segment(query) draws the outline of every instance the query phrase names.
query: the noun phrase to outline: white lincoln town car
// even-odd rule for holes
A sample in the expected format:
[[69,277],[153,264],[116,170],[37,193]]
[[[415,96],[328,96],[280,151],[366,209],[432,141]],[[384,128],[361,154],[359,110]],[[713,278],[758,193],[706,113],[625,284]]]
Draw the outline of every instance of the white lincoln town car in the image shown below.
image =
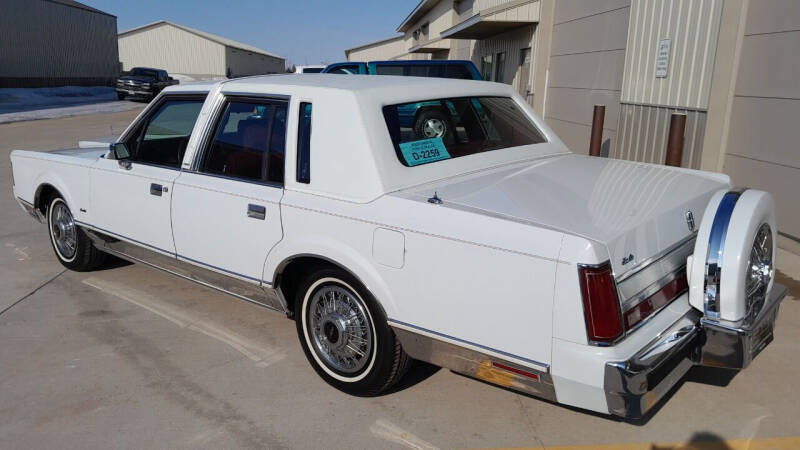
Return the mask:
[[165,88],[111,146],[45,152],[13,151],[14,196],[25,210],[47,226],[56,258],[69,270],[92,271],[108,255],[143,263],[279,312],[296,321],[297,334],[311,366],[330,386],[355,395],[378,395],[400,380],[414,358],[554,402],[628,418],[643,417],[694,364],[742,370],[769,344],[785,288],[773,282],[776,226],[773,200],[768,192],[732,187],[727,175],[573,154],[510,86],[490,82],[382,76],[278,75]]

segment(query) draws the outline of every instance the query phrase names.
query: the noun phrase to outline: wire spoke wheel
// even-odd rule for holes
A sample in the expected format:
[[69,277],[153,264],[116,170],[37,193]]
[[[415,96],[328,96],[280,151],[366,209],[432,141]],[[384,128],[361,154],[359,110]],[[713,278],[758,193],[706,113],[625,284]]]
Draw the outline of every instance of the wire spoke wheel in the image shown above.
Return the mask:
[[76,227],[71,213],[66,205],[62,202],[58,202],[53,205],[51,213],[50,227],[53,238],[58,251],[64,259],[70,259],[75,256],[77,248],[77,236]]
[[321,285],[313,294],[308,306],[308,334],[312,337],[313,350],[328,367],[340,373],[351,374],[359,372],[369,363],[374,344],[372,329],[366,307],[358,296],[341,286],[333,284]]
[[774,275],[774,259],[772,253],[773,246],[771,229],[769,225],[764,222],[759,228],[755,236],[751,250],[749,260],[747,266],[747,273],[745,279],[745,287],[746,303],[748,310],[748,316],[754,307],[764,302],[767,289],[771,280]]

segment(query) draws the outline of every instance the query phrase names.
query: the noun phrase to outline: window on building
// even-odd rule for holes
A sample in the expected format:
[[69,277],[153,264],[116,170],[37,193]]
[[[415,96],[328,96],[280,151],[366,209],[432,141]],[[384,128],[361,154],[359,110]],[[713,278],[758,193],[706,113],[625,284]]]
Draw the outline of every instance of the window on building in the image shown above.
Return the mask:
[[485,55],[481,58],[481,73],[483,80],[488,81],[492,81],[492,69],[493,63],[492,65],[493,58],[491,54]]
[[311,115],[312,115],[312,103],[301,103],[300,107],[298,127],[297,156],[297,169],[296,180],[301,183],[310,183],[310,141],[312,129]]
[[128,139],[126,143],[132,155],[134,161],[175,168],[180,166],[190,136],[204,101],[204,95],[191,98],[177,98],[164,100],[138,129]]
[[283,183],[287,103],[279,100],[243,100],[229,101],[217,124],[213,138],[205,154],[200,168],[201,172],[217,175],[221,175],[253,181]]
[[506,82],[505,75],[505,68],[506,52],[500,52],[496,54],[495,69],[495,73],[494,80],[495,82],[504,83]]

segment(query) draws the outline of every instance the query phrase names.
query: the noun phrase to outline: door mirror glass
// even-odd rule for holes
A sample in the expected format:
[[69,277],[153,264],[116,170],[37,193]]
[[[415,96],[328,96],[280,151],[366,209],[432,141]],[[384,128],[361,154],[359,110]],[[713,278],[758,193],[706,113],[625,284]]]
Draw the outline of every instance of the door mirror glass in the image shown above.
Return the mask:
[[122,142],[119,142],[110,144],[110,148],[114,156],[114,159],[119,160],[125,160],[130,159],[131,156],[126,144]]

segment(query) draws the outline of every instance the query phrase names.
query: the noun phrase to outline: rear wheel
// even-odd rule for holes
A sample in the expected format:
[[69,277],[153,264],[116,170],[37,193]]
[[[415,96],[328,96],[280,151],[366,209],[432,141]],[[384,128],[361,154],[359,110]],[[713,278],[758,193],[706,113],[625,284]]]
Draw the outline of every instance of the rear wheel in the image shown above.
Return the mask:
[[47,209],[47,217],[48,229],[52,246],[59,261],[66,268],[77,271],[89,271],[99,266],[105,260],[105,254],[96,249],[91,241],[82,229],[75,224],[70,208],[61,196],[54,196],[51,200]]
[[453,132],[452,125],[448,116],[445,112],[439,109],[426,109],[419,113],[415,121],[414,128],[415,135],[420,139],[442,138],[446,144],[452,141]]
[[388,325],[385,315],[375,300],[360,283],[344,271],[333,268],[320,268],[312,272],[300,286],[295,303],[295,315],[298,336],[307,358],[316,371],[326,382],[342,391],[353,395],[368,396],[376,395],[388,389],[402,377],[408,368],[410,360]]

